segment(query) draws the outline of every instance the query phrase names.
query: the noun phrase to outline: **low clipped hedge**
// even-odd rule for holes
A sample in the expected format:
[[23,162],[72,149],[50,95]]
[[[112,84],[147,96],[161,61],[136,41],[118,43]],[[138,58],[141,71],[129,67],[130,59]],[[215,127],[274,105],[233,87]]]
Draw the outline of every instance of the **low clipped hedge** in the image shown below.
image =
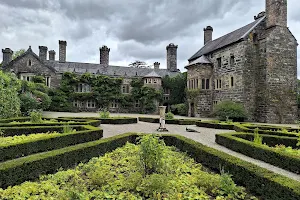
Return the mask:
[[103,118],[90,117],[84,118],[72,118],[62,117],[58,119],[65,120],[74,120],[78,121],[95,120],[100,120],[101,122],[101,124],[133,124],[138,122],[138,119],[133,117],[119,117]]
[[[246,134],[241,133],[237,134],[238,133],[227,133],[225,134],[220,134],[216,135],[216,143],[235,151],[256,159],[258,159],[279,167],[290,171],[295,173],[300,174],[300,159],[299,157],[276,151],[268,147],[254,143],[245,139],[242,139],[241,136]],[[278,142],[277,144],[291,143],[291,140],[295,140],[296,143],[297,138],[283,137],[277,136],[276,138],[274,135],[272,143]],[[272,136],[263,135],[263,142],[267,141],[267,142],[271,144]],[[240,135],[240,138],[235,136]]]
[[[174,146],[182,151],[187,153],[198,162],[203,164],[214,170],[219,170],[221,166],[232,175],[234,180],[239,184],[243,185],[252,193],[259,196],[263,199],[281,200],[283,199],[296,200],[300,199],[300,183],[296,181],[257,166],[253,164],[219,151],[203,145],[185,137],[172,135],[163,135],[166,144]],[[21,183],[27,180],[33,180],[39,177],[39,175],[53,173],[61,167],[66,168],[74,167],[76,163],[87,161],[93,157],[99,156],[122,146],[128,142],[135,142],[139,134],[131,133],[121,135],[109,138],[68,147],[13,160],[0,164],[0,186],[4,187]]]
[[36,153],[41,152],[62,148],[64,147],[96,140],[103,138],[103,130],[89,125],[81,126],[82,131],[78,131],[69,133],[62,133],[59,135],[46,138],[35,139],[31,141],[25,141],[27,142],[11,145],[0,145],[0,162],[2,162],[10,159],[14,159],[20,157],[25,156]]
[[270,135],[284,136],[289,137],[296,137],[300,134],[296,133],[288,132],[288,133],[280,131],[282,130],[277,128],[273,127],[274,128],[273,130],[271,126],[270,129],[262,129],[261,130],[262,126],[251,126],[251,128],[248,127],[250,126],[245,126],[241,124],[242,125],[236,125],[235,124],[234,129],[236,132],[253,133],[255,128],[258,128],[258,132],[259,134]]
[[[195,125],[198,120],[188,119],[167,119],[165,120],[166,124],[170,124],[185,125]],[[159,118],[142,117],[139,117],[139,121],[141,121],[151,123],[159,123]]]
[[[62,126],[36,126],[30,127],[25,126],[17,127],[1,127],[0,129],[3,133],[5,135],[3,135],[4,137],[22,135],[26,135],[38,133],[55,132],[63,132],[63,128],[64,126],[60,125]],[[84,129],[82,125],[73,125],[72,128],[78,131],[82,130]],[[42,123],[41,125],[43,125]]]
[[235,125],[233,124],[224,124],[216,123],[212,121],[197,121],[196,124],[196,126],[201,127],[210,128],[219,129],[223,129],[234,130]]
[[[61,119],[59,118],[57,119],[59,122],[53,122],[53,123],[16,123],[15,125],[14,123],[9,123],[10,122],[16,121],[15,119],[20,119],[20,120],[16,120],[20,122],[25,122],[29,120],[31,120],[29,118],[15,118],[14,120],[11,119],[7,119],[6,122],[3,122],[2,124],[0,120],[0,130],[2,127],[22,127],[23,126],[33,127],[33,126],[60,126],[61,125],[69,124],[69,125],[92,125],[92,126],[100,126],[101,122],[99,119],[98,120],[97,119],[87,119],[85,121],[78,121],[76,123],[73,118],[70,118],[70,120],[64,120],[64,119]],[[68,122],[68,121],[73,121],[73,122]],[[46,118],[43,118],[43,119],[46,119]],[[47,118],[47,119],[50,119],[50,118]]]

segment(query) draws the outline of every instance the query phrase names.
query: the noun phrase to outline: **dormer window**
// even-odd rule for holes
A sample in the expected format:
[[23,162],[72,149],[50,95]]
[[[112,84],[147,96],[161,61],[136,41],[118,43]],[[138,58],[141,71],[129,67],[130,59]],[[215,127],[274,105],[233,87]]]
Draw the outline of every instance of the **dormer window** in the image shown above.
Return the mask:
[[32,62],[29,58],[28,62],[28,66],[32,66]]

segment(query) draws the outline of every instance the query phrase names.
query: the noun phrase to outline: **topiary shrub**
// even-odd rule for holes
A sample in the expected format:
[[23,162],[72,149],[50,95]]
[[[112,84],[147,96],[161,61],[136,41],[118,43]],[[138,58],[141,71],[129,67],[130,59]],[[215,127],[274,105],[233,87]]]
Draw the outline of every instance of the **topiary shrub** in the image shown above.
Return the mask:
[[102,111],[99,113],[100,118],[105,119],[110,118],[110,112],[106,110]]
[[216,106],[214,113],[214,117],[215,116],[220,120],[228,120],[230,119],[236,122],[237,121],[243,121],[247,118],[247,114],[243,106],[240,104],[230,101],[224,101],[222,102]]

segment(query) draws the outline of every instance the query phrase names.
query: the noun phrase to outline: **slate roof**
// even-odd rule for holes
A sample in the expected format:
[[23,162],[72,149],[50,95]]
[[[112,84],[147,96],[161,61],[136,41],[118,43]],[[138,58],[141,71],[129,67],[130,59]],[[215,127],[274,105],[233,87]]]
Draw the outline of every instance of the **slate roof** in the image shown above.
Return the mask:
[[265,16],[259,18],[253,22],[230,33],[223,36],[219,38],[209,42],[204,46],[188,60],[191,61],[192,61],[200,57],[200,56],[208,54],[216,50],[226,46],[243,40],[253,29],[265,19]]
[[159,76],[154,70],[148,74],[143,77],[148,78],[152,78],[150,77],[157,78],[161,78],[160,74]]
[[[104,65],[100,64],[87,63],[71,62],[67,62],[51,61],[47,60],[49,61],[45,61],[45,64],[49,66],[54,68],[57,72],[61,73],[68,72],[73,72],[82,74],[83,73],[87,73],[103,75],[122,77],[144,77],[154,71],[150,68],[137,68],[122,66],[117,66],[109,65],[108,67]],[[179,74],[181,72],[172,72],[166,69],[157,69],[156,68],[155,73],[161,77],[167,76],[173,77]]]
[[212,64],[210,60],[204,55],[203,55],[198,58],[189,63],[186,67],[185,65],[185,68],[189,68],[188,67],[193,65],[196,64]]

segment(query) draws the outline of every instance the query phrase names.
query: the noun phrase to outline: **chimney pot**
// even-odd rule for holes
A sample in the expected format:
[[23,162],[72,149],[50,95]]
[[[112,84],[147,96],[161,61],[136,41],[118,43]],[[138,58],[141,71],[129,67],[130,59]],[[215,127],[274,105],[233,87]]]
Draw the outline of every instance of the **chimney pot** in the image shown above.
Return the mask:
[[3,57],[3,66],[4,66],[10,62],[12,61],[12,59],[13,51],[9,48],[4,48],[6,49],[2,49]]
[[106,47],[108,46],[103,45],[100,49],[99,47],[100,53],[100,64],[102,64],[106,66],[110,65],[109,64],[109,56],[110,48]]
[[66,62],[66,50],[67,42],[62,40],[59,40],[59,62]]
[[49,60],[54,61],[55,61],[55,57],[56,53],[54,50],[50,50],[49,53]]
[[43,61],[47,60],[47,54],[48,48],[45,46],[39,46],[39,57],[41,61]]
[[213,29],[211,26],[208,26],[202,30],[204,30],[204,44],[205,46],[208,42],[212,41],[212,37]]

